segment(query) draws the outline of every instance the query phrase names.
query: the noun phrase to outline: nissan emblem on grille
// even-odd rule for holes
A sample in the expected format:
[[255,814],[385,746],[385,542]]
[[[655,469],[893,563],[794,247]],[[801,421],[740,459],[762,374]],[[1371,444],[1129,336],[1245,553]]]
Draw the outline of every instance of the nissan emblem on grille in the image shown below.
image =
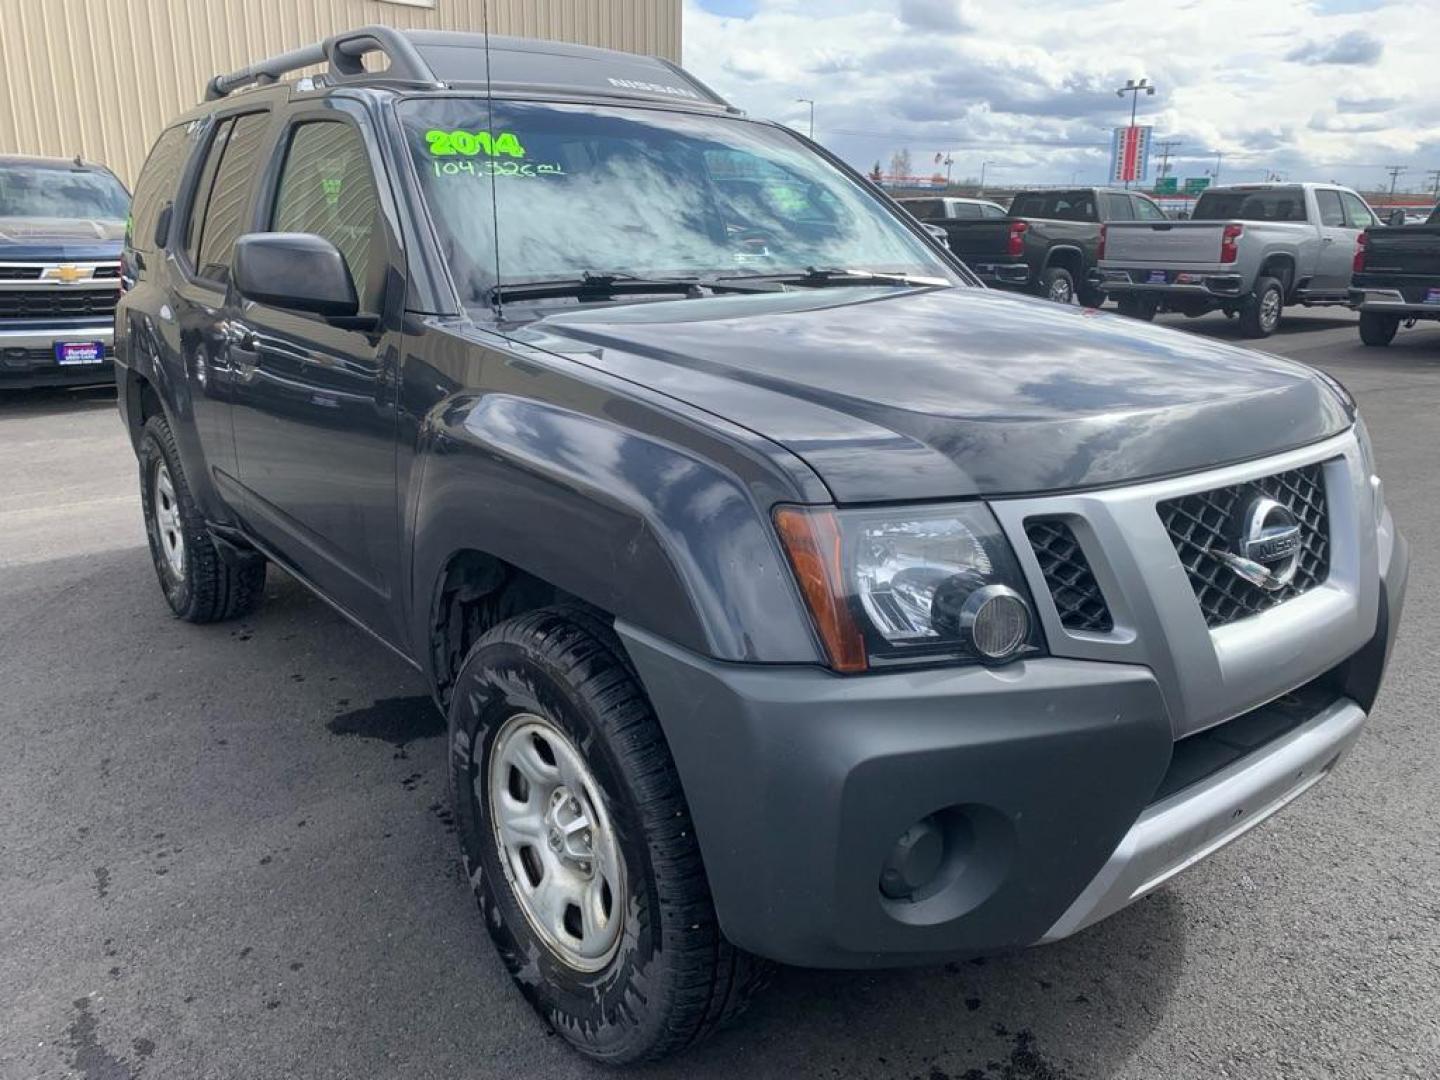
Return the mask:
[[1211,553],[1224,562],[1241,578],[1268,591],[1279,591],[1294,579],[1299,562],[1301,529],[1295,517],[1285,506],[1267,496],[1254,500],[1248,507],[1238,543],[1239,553],[1211,548]]

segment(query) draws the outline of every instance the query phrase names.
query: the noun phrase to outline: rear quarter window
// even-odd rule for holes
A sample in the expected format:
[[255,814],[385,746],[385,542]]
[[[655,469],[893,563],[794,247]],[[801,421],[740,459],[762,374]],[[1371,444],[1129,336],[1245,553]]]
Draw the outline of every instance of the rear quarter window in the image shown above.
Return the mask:
[[189,125],[169,128],[162,133],[149,154],[140,174],[132,204],[131,220],[127,241],[132,248],[149,251],[157,247],[155,233],[161,211],[165,205],[175,200],[180,176],[193,148]]

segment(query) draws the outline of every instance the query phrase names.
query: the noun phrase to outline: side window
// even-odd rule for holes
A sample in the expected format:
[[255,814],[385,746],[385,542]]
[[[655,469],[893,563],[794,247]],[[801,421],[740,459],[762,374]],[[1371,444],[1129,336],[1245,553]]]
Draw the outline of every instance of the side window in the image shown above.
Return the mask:
[[1339,192],[1329,189],[1316,189],[1315,195],[1319,212],[1321,225],[1329,227],[1344,227],[1346,222]]
[[1133,196],[1136,219],[1144,221],[1164,221],[1168,220],[1162,210],[1155,204],[1148,199],[1141,196]]
[[995,219],[1002,218],[1007,216],[1007,212],[1002,208],[987,204],[981,206],[982,213],[982,217],[986,219]]
[[364,145],[357,131],[348,123],[329,121],[303,123],[293,130],[279,183],[271,226],[274,231],[312,233],[330,241],[344,257],[363,304],[370,273],[379,206],[377,191]]
[[1101,197],[1103,201],[1106,221],[1115,221],[1134,220],[1135,214],[1129,196],[1115,193],[1104,193]]
[[132,203],[129,242],[132,247],[149,252],[155,248],[155,231],[161,211],[165,204],[174,200],[179,177],[189,153],[190,146],[185,125],[166,129],[156,142],[141,171]]
[[979,219],[981,216],[980,208],[977,204],[960,203],[952,205],[953,217],[957,219]]
[[196,187],[185,226],[183,249],[192,268],[197,264],[201,227],[216,173],[234,122],[232,118],[220,122],[214,131]]
[[1357,229],[1364,229],[1378,224],[1374,214],[1361,198],[1350,192],[1341,192],[1340,196],[1345,208],[1346,222],[1349,227]]
[[198,257],[195,261],[200,276],[222,283],[227,280],[235,241],[246,231],[249,223],[246,215],[253,180],[262,167],[261,154],[270,117],[263,112],[238,117],[231,131],[212,185],[200,236]]

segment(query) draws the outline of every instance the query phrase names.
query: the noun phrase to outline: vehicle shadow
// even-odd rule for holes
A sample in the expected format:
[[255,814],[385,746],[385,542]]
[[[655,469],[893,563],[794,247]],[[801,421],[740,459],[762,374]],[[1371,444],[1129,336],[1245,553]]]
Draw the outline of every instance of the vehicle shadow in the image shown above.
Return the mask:
[[1049,946],[922,969],[860,973],[783,969],[740,1026],[671,1065],[652,1070],[657,1077],[703,1077],[731,1075],[737,1053],[755,1065],[746,1068],[746,1078],[810,1075],[815,1060],[847,1061],[847,1075],[942,1080],[1086,1080],[1110,1077],[1128,1061],[1163,1019],[1175,991],[1185,951],[1182,904],[1173,893],[1164,890],[1074,938]]
[[[1266,348],[1266,339],[1255,339],[1244,337],[1239,320],[1225,317],[1223,313],[1213,312],[1197,318],[1188,318],[1182,315],[1168,314],[1157,317],[1156,324],[1230,341],[1262,350]],[[1347,310],[1324,313],[1311,312],[1306,309],[1287,309],[1273,337],[1280,338],[1319,331],[1348,329],[1358,334],[1356,316]]]
[[74,388],[33,388],[6,390],[0,388],[0,419],[12,416],[23,416],[30,418],[116,408],[116,390],[112,382],[92,387]]

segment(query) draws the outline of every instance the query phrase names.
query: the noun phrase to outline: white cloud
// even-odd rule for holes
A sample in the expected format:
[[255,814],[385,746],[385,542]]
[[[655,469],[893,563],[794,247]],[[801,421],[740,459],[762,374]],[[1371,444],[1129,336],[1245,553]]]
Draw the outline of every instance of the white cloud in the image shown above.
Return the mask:
[[1156,137],[1180,139],[1178,175],[1200,175],[1222,152],[1224,180],[1258,179],[1273,168],[1290,178],[1336,179],[1363,187],[1378,185],[1388,164],[1409,164],[1414,182],[1440,161],[1440,70],[1425,42],[1425,29],[1440,18],[1440,0],[1423,0],[1381,8],[1377,0],[1318,0],[1256,4],[1253,0],[1092,0],[1013,0],[1002,5],[981,0],[751,0],[747,19],[721,17],[685,0],[685,61],[697,74],[746,111],[804,128],[808,113],[797,97],[816,99],[816,138],[862,169],[907,146],[917,162],[930,162],[937,151],[952,153],[957,177],[977,175],[984,160],[991,174],[1012,182],[1102,181],[1107,166],[1109,130],[1129,120],[1128,104],[1113,93],[1128,78],[1149,77],[1161,92],[1140,102],[1140,122],[1154,125]]

